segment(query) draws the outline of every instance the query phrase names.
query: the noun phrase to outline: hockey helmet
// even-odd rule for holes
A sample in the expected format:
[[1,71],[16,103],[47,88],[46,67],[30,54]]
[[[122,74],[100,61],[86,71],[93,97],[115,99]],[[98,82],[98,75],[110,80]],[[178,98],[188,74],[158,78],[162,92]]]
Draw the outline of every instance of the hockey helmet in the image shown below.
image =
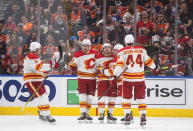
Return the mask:
[[31,42],[30,45],[30,51],[36,51],[36,50],[41,48],[41,44],[38,42]]
[[91,45],[91,41],[88,39],[84,39],[81,44],[82,45]]
[[119,50],[123,48],[124,46],[120,44],[116,44],[113,49],[115,50]]
[[112,46],[108,43],[104,43],[102,46],[102,49],[104,49],[104,47],[110,47]]
[[130,44],[134,43],[134,38],[132,34],[129,34],[125,36],[125,44]]

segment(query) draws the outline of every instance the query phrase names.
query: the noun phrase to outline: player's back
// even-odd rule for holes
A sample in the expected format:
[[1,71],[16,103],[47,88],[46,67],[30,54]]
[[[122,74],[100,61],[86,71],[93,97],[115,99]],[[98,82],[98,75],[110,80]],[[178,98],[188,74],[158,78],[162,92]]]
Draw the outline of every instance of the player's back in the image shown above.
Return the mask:
[[144,66],[146,65],[148,66],[152,64],[153,62],[153,60],[148,56],[146,51],[145,48],[144,48],[140,46],[130,46],[123,48],[120,52],[120,58],[121,56],[124,62],[124,66],[128,68],[123,75],[123,78],[132,80],[133,81],[139,81],[144,80]]
[[146,52],[145,48],[144,48],[140,46],[130,46],[125,48],[123,48],[125,49],[121,51],[121,55],[123,56],[125,63],[128,68],[128,71],[131,72],[140,72],[144,71],[144,67],[145,59]]

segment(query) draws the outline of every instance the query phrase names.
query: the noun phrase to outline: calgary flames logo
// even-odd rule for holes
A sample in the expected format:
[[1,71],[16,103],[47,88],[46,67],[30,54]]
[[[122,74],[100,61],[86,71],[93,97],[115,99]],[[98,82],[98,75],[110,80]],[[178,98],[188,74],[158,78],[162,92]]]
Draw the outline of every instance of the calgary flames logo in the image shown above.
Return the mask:
[[94,58],[90,58],[92,59],[85,60],[84,65],[85,63],[85,69],[87,70],[92,69],[95,65],[95,59]]
[[111,60],[103,62],[103,67],[105,68],[109,68],[109,64],[111,63]]

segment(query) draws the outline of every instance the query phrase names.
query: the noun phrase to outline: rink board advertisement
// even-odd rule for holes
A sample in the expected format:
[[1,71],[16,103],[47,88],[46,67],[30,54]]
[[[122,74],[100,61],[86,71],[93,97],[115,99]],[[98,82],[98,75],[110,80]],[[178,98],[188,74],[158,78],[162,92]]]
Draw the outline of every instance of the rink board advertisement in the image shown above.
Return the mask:
[[[185,81],[183,78],[182,80],[176,79],[147,79],[146,82],[146,103],[150,105],[186,105],[186,86]],[[51,105],[51,106],[58,107],[69,107],[75,105],[79,105],[78,93],[77,86],[77,81],[75,77],[68,78],[66,77],[50,77],[44,83],[48,94]],[[0,77],[0,107],[12,107],[23,106],[31,96],[28,90],[25,86],[22,77]],[[32,100],[29,104],[29,106],[36,106],[37,104],[36,100]],[[98,98],[94,99],[92,104],[96,104],[97,106],[97,99]],[[121,102],[117,102],[118,105]],[[135,104],[135,101],[132,102]]]
[[[185,80],[173,79],[164,79],[166,80],[160,79],[147,79],[145,83],[146,83],[146,103],[149,105],[185,105],[186,103],[186,89]],[[68,85],[68,97],[67,95],[68,102],[66,103],[71,104],[79,104],[78,95],[77,84],[77,80],[73,79],[68,79],[67,83]],[[96,98],[93,102],[93,104],[97,104],[97,100]],[[120,104],[120,102],[118,100],[116,104]],[[136,104],[134,100],[133,101],[132,103]]]

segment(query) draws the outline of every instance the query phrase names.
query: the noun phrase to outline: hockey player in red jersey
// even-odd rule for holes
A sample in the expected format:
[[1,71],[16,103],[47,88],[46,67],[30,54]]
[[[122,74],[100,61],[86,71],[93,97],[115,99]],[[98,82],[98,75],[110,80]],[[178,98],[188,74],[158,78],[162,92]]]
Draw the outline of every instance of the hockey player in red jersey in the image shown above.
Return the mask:
[[[116,82],[115,80],[110,80],[113,78],[108,78],[110,77],[106,76],[99,71],[98,76],[98,84],[97,93],[99,98],[105,91],[110,85],[111,87],[111,89],[105,94],[104,95],[98,102],[98,108],[100,113],[100,117],[98,119],[100,123],[103,123],[104,118],[105,104],[106,98],[108,98],[108,104],[107,119],[107,123],[115,123],[117,119],[114,117],[112,115],[114,108],[117,95],[117,91]],[[112,56],[112,52],[111,45],[108,43],[104,43],[102,47],[102,52],[98,54],[97,53],[96,59],[96,63],[99,70],[102,68],[107,69],[105,68],[109,68],[109,64],[114,58],[113,54]]]
[[122,71],[126,68],[127,68],[125,72],[123,74],[123,109],[126,115],[125,116],[125,120],[126,118],[125,124],[130,124],[131,116],[130,118],[131,108],[131,100],[133,96],[132,91],[134,86],[135,89],[134,92],[135,99],[138,104],[138,108],[140,112],[141,118],[140,126],[146,125],[146,108],[147,108],[144,100],[145,98],[145,84],[144,71],[144,67],[145,65],[152,69],[156,69],[156,65],[155,65],[153,60],[148,56],[146,51],[144,47],[138,46],[131,46],[134,42],[134,37],[131,35],[126,35],[125,40],[126,47],[120,50],[118,54],[119,54],[115,69],[113,73],[114,76],[118,77]]
[[[59,66],[60,65],[56,62],[51,62],[50,64],[46,64],[41,61],[39,57],[39,54],[41,50],[41,46],[40,43],[36,42],[32,42],[30,45],[30,53],[26,55],[26,56],[24,59],[24,67],[23,71],[24,73],[23,78],[25,82],[26,87],[27,87],[33,95],[35,92],[35,98],[38,99],[39,103],[38,107],[39,119],[53,123],[55,123],[56,120],[51,116],[50,111],[49,101],[48,96],[45,89],[44,84],[41,83],[43,82],[42,79],[49,76],[49,71],[53,68],[58,68]],[[42,84],[42,85],[40,88],[38,87]]]
[[85,122],[92,122],[92,118],[89,115],[89,113],[91,106],[92,99],[94,98],[96,89],[96,76],[97,72],[95,56],[96,55],[96,51],[92,50],[90,50],[91,42],[89,39],[84,39],[81,44],[82,48],[83,49],[75,53],[73,58],[70,63],[70,67],[72,71],[77,70],[78,80],[79,101],[80,103],[80,110],[81,114],[79,119],[78,117],[78,120],[80,123]]

